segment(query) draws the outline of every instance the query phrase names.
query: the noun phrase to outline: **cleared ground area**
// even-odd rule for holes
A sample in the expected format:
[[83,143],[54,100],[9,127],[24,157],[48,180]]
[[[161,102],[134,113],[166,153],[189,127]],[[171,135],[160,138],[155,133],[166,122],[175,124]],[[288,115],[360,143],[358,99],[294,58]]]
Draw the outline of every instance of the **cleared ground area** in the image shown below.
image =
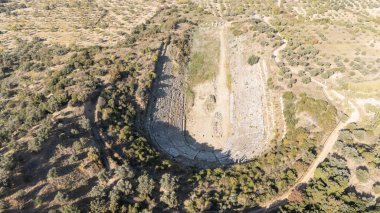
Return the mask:
[[[204,47],[202,43],[196,44],[193,51],[200,51],[193,54],[200,54],[204,57],[204,61],[216,61],[217,63],[211,63],[207,69],[202,72],[208,72],[210,76],[205,76],[202,83],[198,84],[192,90],[195,97],[188,97],[193,99],[187,107],[189,111],[187,114],[186,129],[191,137],[200,143],[207,144],[217,149],[222,149],[229,136],[230,130],[229,122],[230,92],[228,88],[227,76],[228,68],[226,61],[227,52],[226,27],[224,22],[218,22],[214,25],[220,25],[208,30],[210,32],[210,36],[207,40],[218,42],[211,51],[217,51],[219,58],[206,53],[211,50]],[[189,70],[196,72],[194,69],[199,69],[198,66],[191,66]],[[207,39],[204,37],[199,37],[202,39]],[[202,67],[203,63],[198,65]],[[197,76],[191,76],[192,79]],[[191,65],[195,64],[193,61]]]

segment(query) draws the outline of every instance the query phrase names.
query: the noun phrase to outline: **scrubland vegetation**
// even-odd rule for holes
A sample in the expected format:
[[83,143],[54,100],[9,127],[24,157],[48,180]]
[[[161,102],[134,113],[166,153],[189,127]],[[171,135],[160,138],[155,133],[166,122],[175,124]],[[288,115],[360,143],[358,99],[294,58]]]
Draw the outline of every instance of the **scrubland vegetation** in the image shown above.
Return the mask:
[[[18,47],[1,53],[1,69],[3,73],[1,84],[1,140],[3,160],[1,189],[3,208],[23,210],[36,208],[41,210],[61,208],[61,212],[75,212],[80,211],[74,206],[81,206],[82,210],[95,212],[112,211],[141,211],[158,202],[162,202],[161,209],[165,206],[176,207],[178,203],[176,194],[178,179],[168,174],[162,174],[173,166],[168,160],[164,160],[140,133],[136,125],[138,117],[142,115],[147,103],[150,87],[155,77],[154,69],[162,43],[170,40],[180,48],[186,50],[180,36],[169,35],[176,31],[180,23],[189,22],[184,18],[174,18],[178,9],[174,8],[160,14],[148,24],[140,25],[116,47],[67,47],[49,44],[42,39],[36,38],[31,41],[21,41]],[[46,182],[46,186],[37,191],[32,191],[30,187],[40,182]],[[23,187],[26,194],[14,194],[13,186]],[[179,52],[177,60],[187,56],[187,52]],[[133,202],[126,196],[139,197],[137,202]],[[155,201],[161,191],[163,195]],[[136,41],[147,41],[141,44]],[[174,17],[167,21],[166,17]],[[32,203],[35,197],[39,198]]]
[[[348,98],[378,98],[379,79],[376,71],[380,63],[376,57],[376,44],[350,52],[326,54],[325,45],[338,44],[327,33],[342,31],[356,33],[364,40],[376,35],[378,19],[371,17],[370,12],[380,4],[374,0],[362,1],[355,0],[301,1],[298,6],[305,8],[306,15],[294,15],[291,2],[279,8],[276,1],[253,0],[249,1],[216,1],[223,15],[232,19],[239,16],[252,18],[248,22],[244,19],[232,23],[231,32],[236,38],[254,30],[256,36],[265,35],[265,39],[252,38],[263,47],[278,48],[282,43],[279,33],[288,41],[287,46],[281,53],[282,63],[270,63],[270,89],[282,96],[284,121],[287,131],[283,138],[277,132],[268,149],[259,156],[243,164],[203,169],[183,166],[162,153],[153,145],[144,128],[147,104],[152,100],[151,91],[153,82],[157,79],[156,67],[162,58],[161,53],[165,44],[171,43],[177,72],[188,72],[187,96],[191,97],[191,88],[215,77],[219,56],[219,42],[211,36],[198,31],[200,24],[216,18],[211,14],[215,6],[203,1],[198,4],[178,1],[153,12],[148,20],[142,19],[141,23],[130,28],[129,23],[134,21],[133,16],[123,14],[126,7],[134,14],[142,10],[141,5],[124,4],[117,10],[113,1],[98,10],[93,1],[75,1],[70,4],[50,1],[20,3],[9,0],[0,1],[0,19],[11,20],[0,25],[0,45],[0,211],[51,212],[162,212],[181,211],[194,212],[217,211],[240,211],[257,208],[285,192],[299,180],[320,152],[326,138],[344,116],[345,111],[334,106],[313,83],[311,79],[322,79],[346,92]],[[380,148],[378,137],[380,118],[379,108],[374,105],[367,105],[361,109],[370,115],[358,123],[352,123],[341,130],[333,151],[318,167],[312,181],[294,190],[285,205],[276,209],[287,212],[378,212],[380,207],[374,196],[380,194],[379,170]],[[31,29],[42,29],[43,21],[30,26],[21,20],[33,16],[44,20],[59,10],[78,14],[59,21],[74,23],[78,26],[66,26],[68,33],[82,30],[89,38],[68,46],[61,37],[54,37],[54,32],[66,33],[64,25],[47,29],[48,34],[29,33]],[[360,8],[368,22],[337,21],[328,15],[333,11],[353,11]],[[254,51],[243,62],[252,65],[269,58]],[[252,13],[271,17],[272,27],[258,19],[252,17]],[[300,120],[305,114],[318,128],[302,126]],[[205,42],[197,46],[191,41],[198,35]],[[340,81],[330,80],[335,73],[345,75]],[[80,23],[69,20],[80,17],[88,17]],[[108,41],[98,41],[104,35]],[[162,3],[154,1],[155,6]],[[94,16],[87,16],[95,11]]]

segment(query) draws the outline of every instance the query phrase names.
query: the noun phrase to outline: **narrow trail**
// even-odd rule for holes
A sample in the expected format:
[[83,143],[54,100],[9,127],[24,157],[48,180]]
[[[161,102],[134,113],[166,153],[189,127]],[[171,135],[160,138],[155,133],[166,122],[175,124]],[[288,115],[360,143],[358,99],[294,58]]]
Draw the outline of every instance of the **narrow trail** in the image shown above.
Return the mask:
[[280,42],[282,42],[282,45],[276,49],[275,50],[273,53],[273,54],[275,57],[275,61],[276,63],[280,63],[281,61],[280,57],[279,59],[280,52],[286,48],[287,46],[287,40],[284,39]]
[[[285,39],[283,39],[280,41],[282,42],[281,46],[274,50],[272,54],[273,54],[276,64],[280,63],[281,61],[280,57],[280,52],[286,48],[288,43],[289,42]],[[282,138],[282,139],[285,138],[286,132],[287,132],[287,128],[284,113],[284,102],[282,97],[281,95],[280,102],[281,110],[283,127]],[[275,28],[270,22],[270,17],[264,17],[262,20],[271,27],[274,28]],[[282,38],[284,38],[283,37],[280,32],[278,35]],[[281,0],[278,0],[279,4],[281,4]]]
[[[314,176],[315,171],[319,164],[323,162],[326,158],[332,151],[336,141],[338,140],[340,130],[344,129],[350,123],[359,121],[360,117],[360,113],[358,108],[352,101],[348,101],[349,104],[353,111],[349,117],[345,122],[339,122],[338,124],[328,137],[323,145],[322,151],[318,155],[317,157],[309,167],[300,179],[290,188],[284,193],[280,196],[274,199],[263,204],[263,207],[268,208],[265,210],[258,210],[252,212],[258,213],[276,209],[285,203],[287,199],[296,188],[301,184],[308,183]],[[318,81],[314,79],[312,81],[321,86],[325,94],[329,101],[333,101],[329,92],[330,91],[338,94],[342,96],[341,94],[334,90],[329,90],[327,86]]]
[[[349,104],[353,111],[349,117],[346,122],[339,122],[332,132],[330,134],[324,143],[322,150],[317,157],[309,167],[305,173],[301,176],[295,184],[285,192],[276,198],[266,202],[261,205],[267,209],[262,209],[251,211],[255,213],[265,212],[276,209],[282,205],[286,204],[286,200],[297,187],[301,184],[308,183],[314,176],[315,171],[319,164],[323,162],[326,158],[332,151],[335,143],[338,139],[340,130],[344,129],[346,125],[353,122],[357,122],[360,118],[360,113],[357,107],[352,101],[348,101]],[[333,101],[332,96],[329,91],[330,91],[341,100],[347,99],[343,95],[334,90],[333,89],[329,90],[328,86],[314,79],[311,80],[322,88],[325,95],[330,102]],[[283,44],[273,52],[274,57],[276,63],[280,63],[281,59],[279,58],[280,52],[286,48],[287,44],[287,39],[282,39]],[[270,17],[264,17],[263,19],[269,26],[273,27],[270,22]],[[278,6],[281,6],[281,0],[278,0]],[[285,127],[284,128],[286,131],[286,124],[284,123]],[[278,35],[282,37],[280,33]]]

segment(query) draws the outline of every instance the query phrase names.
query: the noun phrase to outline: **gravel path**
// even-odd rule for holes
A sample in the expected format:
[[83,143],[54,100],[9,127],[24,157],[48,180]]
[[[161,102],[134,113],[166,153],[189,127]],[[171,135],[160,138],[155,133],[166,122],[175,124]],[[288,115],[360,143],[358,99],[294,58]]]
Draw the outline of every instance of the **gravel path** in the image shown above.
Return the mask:
[[[264,203],[263,207],[265,207],[268,209],[262,209],[252,212],[256,213],[263,212],[275,209],[284,204],[286,200],[291,194],[299,185],[308,183],[314,176],[315,171],[319,164],[323,162],[326,158],[332,151],[335,144],[339,136],[339,132],[346,127],[350,123],[359,121],[360,117],[360,113],[358,108],[352,101],[348,101],[349,104],[353,111],[349,117],[346,122],[339,122],[338,124],[328,137],[324,143],[322,150],[317,157],[309,167],[306,172],[299,179],[295,184],[284,193],[280,196],[279,196],[274,199]],[[313,82],[321,86],[327,98],[331,101],[333,101],[330,92],[339,94],[339,97],[345,97],[334,90],[328,88],[327,85],[323,84],[313,78]]]
[[[305,174],[289,189],[284,193],[280,196],[264,204],[264,207],[272,209],[276,208],[284,204],[284,202],[279,202],[286,200],[291,194],[299,185],[308,183],[314,176],[314,173],[319,164],[323,162],[327,156],[331,153],[339,135],[339,132],[346,127],[349,123],[356,122],[359,120],[360,116],[359,110],[357,108],[350,100],[349,102],[350,106],[355,110],[353,111],[349,118],[346,122],[339,122],[339,123],[324,143],[322,151],[318,155],[317,157],[309,167]],[[259,211],[253,211],[257,213],[261,211]]]

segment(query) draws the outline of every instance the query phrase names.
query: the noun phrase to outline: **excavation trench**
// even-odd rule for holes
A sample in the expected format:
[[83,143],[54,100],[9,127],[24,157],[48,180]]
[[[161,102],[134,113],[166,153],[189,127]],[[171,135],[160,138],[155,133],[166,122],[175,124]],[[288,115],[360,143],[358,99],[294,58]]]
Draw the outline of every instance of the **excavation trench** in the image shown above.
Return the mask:
[[[193,88],[194,94],[194,103],[190,106],[186,106],[187,101],[184,90],[186,81],[186,73],[179,73],[174,71],[171,53],[172,44],[165,45],[162,49],[156,69],[157,77],[154,83],[147,114],[146,127],[151,139],[158,148],[176,160],[184,164],[208,167],[214,165],[226,165],[246,161],[262,151],[267,142],[273,127],[268,123],[273,123],[264,117],[270,117],[265,107],[267,106],[265,84],[267,76],[265,60],[254,66],[248,65],[246,57],[249,48],[244,46],[244,38],[238,39],[230,39],[228,32],[228,24],[222,22],[218,24],[210,24],[211,30],[217,30],[220,44],[219,50],[218,71],[212,80],[198,84]],[[210,108],[210,96],[212,105]]]

